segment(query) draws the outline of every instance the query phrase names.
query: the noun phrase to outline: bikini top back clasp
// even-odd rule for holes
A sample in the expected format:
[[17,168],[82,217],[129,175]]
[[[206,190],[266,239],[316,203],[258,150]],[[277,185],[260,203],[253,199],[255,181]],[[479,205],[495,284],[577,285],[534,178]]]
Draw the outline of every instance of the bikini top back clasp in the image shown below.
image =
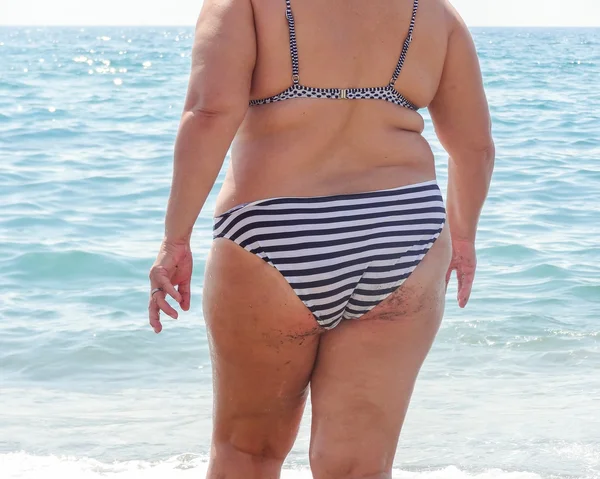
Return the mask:
[[292,85],[282,92],[276,95],[267,98],[251,100],[250,106],[262,105],[284,100],[296,98],[354,99],[380,99],[417,111],[417,107],[396,90],[395,85],[405,62],[407,53],[412,40],[418,6],[418,0],[414,0],[412,15],[408,32],[397,64],[390,81],[387,85],[379,87],[351,88],[322,88],[305,86],[300,83],[299,68],[299,59],[296,39],[295,24],[290,0],[286,0],[286,14],[289,30],[289,39],[292,64]]

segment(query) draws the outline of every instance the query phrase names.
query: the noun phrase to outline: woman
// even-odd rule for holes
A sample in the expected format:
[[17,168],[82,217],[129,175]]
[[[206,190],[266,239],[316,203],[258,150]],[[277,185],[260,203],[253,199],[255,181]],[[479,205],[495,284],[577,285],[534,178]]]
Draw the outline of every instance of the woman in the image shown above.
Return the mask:
[[[446,286],[452,270],[457,270],[459,306],[467,305],[475,270],[474,242],[479,215],[488,190],[494,159],[489,113],[474,45],[465,25],[446,0],[286,0],[205,0],[197,25],[188,93],[175,147],[174,174],[163,243],[151,273],[150,325],[160,333],[160,311],[176,319],[177,313],[164,299],[169,295],[188,311],[193,258],[189,246],[193,226],[232,144],[231,162],[216,205],[214,241],[206,267],[203,305],[212,354],[214,381],[214,427],[208,478],[276,478],[294,441],[310,384],[312,406],[311,467],[315,478],[390,478],[397,441],[419,369],[427,355],[442,318]],[[447,214],[435,178],[433,153],[421,134],[425,124],[417,109],[428,107],[440,141],[450,155]]]

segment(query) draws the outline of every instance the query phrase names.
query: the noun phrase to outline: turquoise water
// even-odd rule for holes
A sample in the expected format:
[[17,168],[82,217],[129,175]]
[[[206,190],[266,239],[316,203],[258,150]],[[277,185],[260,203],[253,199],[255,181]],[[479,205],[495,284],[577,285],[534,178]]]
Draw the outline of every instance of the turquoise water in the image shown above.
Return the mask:
[[[198,222],[193,240],[196,265],[192,311],[155,336],[146,322],[147,273],[161,238],[163,213],[170,183],[172,147],[187,80],[191,28],[99,28],[77,29],[1,28],[0,33],[0,399],[0,476],[4,478],[111,478],[200,477],[205,469],[211,423],[211,372],[201,308],[202,274],[210,239],[211,215],[219,180]],[[397,478],[600,478],[600,134],[600,30],[474,29],[493,115],[498,154],[496,173],[478,236],[479,267],[471,304],[463,312],[455,305],[453,284],[443,326],[418,383],[397,454]],[[283,478],[307,478],[308,412]],[[426,137],[433,143],[442,188],[446,185],[445,157],[427,120]]]

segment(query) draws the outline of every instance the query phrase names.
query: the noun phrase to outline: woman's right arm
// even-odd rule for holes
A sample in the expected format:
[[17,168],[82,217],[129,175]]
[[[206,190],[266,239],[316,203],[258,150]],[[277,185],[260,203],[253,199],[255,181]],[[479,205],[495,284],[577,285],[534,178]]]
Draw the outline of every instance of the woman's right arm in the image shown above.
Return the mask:
[[449,155],[447,212],[453,248],[453,257],[448,276],[456,269],[459,284],[458,301],[461,307],[465,306],[469,298],[476,265],[474,245],[479,217],[488,192],[494,164],[495,150],[491,132],[491,120],[487,100],[485,95],[479,63],[473,40],[466,26],[456,11],[448,3],[449,35],[446,58],[439,87],[429,109],[438,138]]
[[189,244],[193,227],[219,172],[235,134],[245,115],[248,107],[252,77],[256,56],[256,47],[253,12],[251,0],[204,0],[196,28],[189,85],[175,146],[172,185],[166,213],[164,238],[156,260],[150,271],[149,321],[156,333],[161,331],[160,310],[176,319],[179,313],[165,300],[167,294],[174,298],[186,312],[190,308],[192,265],[192,257]]
[[185,104],[175,145],[173,177],[165,222],[165,239],[169,241],[188,242],[194,224],[216,179],[232,141],[247,111],[252,77],[256,56],[256,45],[251,0],[204,0],[201,13],[197,23],[192,54],[192,64]]

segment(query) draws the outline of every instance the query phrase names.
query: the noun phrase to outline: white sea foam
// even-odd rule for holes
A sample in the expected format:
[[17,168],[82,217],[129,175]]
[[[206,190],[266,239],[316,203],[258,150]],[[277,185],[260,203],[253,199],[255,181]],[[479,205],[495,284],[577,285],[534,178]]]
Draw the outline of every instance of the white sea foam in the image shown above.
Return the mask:
[[[5,479],[46,479],[50,477],[59,477],[63,479],[93,479],[100,478],[123,479],[172,479],[203,478],[207,469],[206,459],[192,454],[184,454],[161,462],[133,461],[106,463],[87,458],[48,456],[36,456],[21,452],[0,455],[0,476]],[[411,472],[394,470],[393,479],[543,479],[542,476],[526,472],[506,472],[499,470],[493,470],[477,473],[468,473],[453,466],[442,469],[425,472]],[[309,479],[313,477],[307,467],[296,469],[285,469],[281,479]]]

